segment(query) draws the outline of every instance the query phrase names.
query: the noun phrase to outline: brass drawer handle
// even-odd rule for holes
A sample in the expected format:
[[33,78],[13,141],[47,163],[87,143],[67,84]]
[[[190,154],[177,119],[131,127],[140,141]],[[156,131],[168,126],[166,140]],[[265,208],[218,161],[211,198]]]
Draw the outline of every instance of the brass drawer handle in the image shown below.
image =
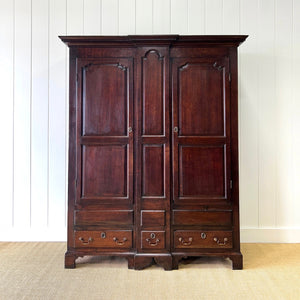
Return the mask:
[[122,241],[119,241],[117,237],[113,237],[113,242],[114,240],[116,244],[119,245],[124,245],[127,240],[127,239],[125,236]]
[[152,239],[147,238],[146,241],[147,241],[149,245],[153,247],[158,245],[160,241],[159,239],[156,239],[155,242],[152,242]]
[[188,242],[185,241],[183,237],[179,237],[179,239],[178,239],[181,244],[185,246],[190,246],[192,244],[193,238],[191,237],[188,238]]
[[90,236],[86,242],[85,239],[83,237],[79,237],[79,239],[82,243],[82,244],[86,245],[91,243],[92,241],[93,243],[93,238],[91,237]]
[[223,246],[227,244],[228,240],[229,239],[225,237],[223,240],[223,242],[220,241],[219,238],[215,237],[214,238],[213,240],[220,246]]

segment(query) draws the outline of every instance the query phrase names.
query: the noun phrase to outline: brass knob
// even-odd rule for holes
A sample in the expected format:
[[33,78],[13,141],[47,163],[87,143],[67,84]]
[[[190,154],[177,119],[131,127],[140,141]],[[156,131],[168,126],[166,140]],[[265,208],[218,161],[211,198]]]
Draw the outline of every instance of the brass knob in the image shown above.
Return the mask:
[[178,132],[179,130],[179,129],[176,125],[174,128],[174,132]]

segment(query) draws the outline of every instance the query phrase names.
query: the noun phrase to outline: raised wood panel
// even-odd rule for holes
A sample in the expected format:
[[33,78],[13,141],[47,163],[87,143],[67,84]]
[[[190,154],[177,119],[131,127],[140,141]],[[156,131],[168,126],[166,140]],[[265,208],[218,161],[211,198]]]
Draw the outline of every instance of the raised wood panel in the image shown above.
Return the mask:
[[143,187],[143,196],[164,196],[164,166],[165,162],[164,157],[164,145],[143,145],[143,181],[142,179]]
[[143,135],[164,135],[164,108],[165,102],[164,95],[164,57],[161,57],[160,52],[153,50],[149,50],[142,59],[142,77],[143,89],[142,93],[143,105]]
[[220,135],[218,136],[224,135],[224,81],[225,75],[224,68],[217,63],[198,62],[194,61],[181,65],[178,69],[178,103],[180,135],[192,136],[195,135]]
[[209,226],[231,226],[232,222],[232,212],[228,211],[212,211],[209,212],[205,211],[181,210],[173,210],[173,225],[186,225]]
[[120,63],[106,62],[99,62],[95,63],[91,63],[84,67],[83,68],[83,135],[123,136],[127,134],[127,126],[128,122],[127,118],[129,101],[128,80],[128,75],[127,68]]
[[164,210],[158,211],[160,210],[142,210],[141,213],[141,226],[155,227],[158,226],[165,226],[165,212]]
[[224,146],[179,146],[179,197],[190,197],[225,197],[226,188],[225,187],[225,181],[226,177],[225,172],[225,155]]
[[75,211],[74,224],[78,226],[96,226],[100,225],[104,226],[117,225],[133,225],[133,211],[129,210],[91,210],[93,211],[85,210],[81,211]]
[[128,153],[126,145],[101,145],[97,146],[83,146],[82,163],[82,197],[127,197],[128,195],[127,187],[128,183]]

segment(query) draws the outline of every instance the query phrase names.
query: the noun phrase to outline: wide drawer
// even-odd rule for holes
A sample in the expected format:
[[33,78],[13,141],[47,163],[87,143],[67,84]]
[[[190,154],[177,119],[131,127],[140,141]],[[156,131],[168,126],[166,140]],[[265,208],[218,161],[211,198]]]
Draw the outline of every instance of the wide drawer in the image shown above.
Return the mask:
[[174,232],[174,248],[228,248],[232,248],[232,231],[216,231],[186,230],[178,230]]
[[164,249],[165,247],[165,231],[142,231],[141,234],[141,243],[142,249]]
[[230,226],[232,223],[232,215],[231,211],[213,211],[215,212],[207,211],[201,211],[179,210],[174,210],[173,213],[173,225],[184,225],[215,226]]
[[114,248],[132,248],[132,230],[104,230],[102,231],[75,231],[75,247],[85,247]]

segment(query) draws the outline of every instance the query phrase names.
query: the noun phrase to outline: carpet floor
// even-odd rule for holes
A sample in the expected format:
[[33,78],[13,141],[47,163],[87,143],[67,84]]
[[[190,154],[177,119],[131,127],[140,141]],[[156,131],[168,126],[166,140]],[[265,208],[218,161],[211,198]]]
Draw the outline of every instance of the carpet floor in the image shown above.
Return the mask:
[[300,244],[242,244],[242,252],[244,256],[244,270],[231,271],[231,261],[218,258],[198,258],[188,259],[180,263],[179,270],[165,271],[156,265],[141,271],[127,270],[127,259],[112,257],[86,257],[78,260],[77,268],[69,270],[64,269],[64,253],[66,249],[66,243],[0,243],[0,300],[23,299],[103,299],[107,300],[144,299],[174,300],[189,299],[228,299],[249,300],[261,299],[280,300],[287,299],[296,300],[300,299]]

